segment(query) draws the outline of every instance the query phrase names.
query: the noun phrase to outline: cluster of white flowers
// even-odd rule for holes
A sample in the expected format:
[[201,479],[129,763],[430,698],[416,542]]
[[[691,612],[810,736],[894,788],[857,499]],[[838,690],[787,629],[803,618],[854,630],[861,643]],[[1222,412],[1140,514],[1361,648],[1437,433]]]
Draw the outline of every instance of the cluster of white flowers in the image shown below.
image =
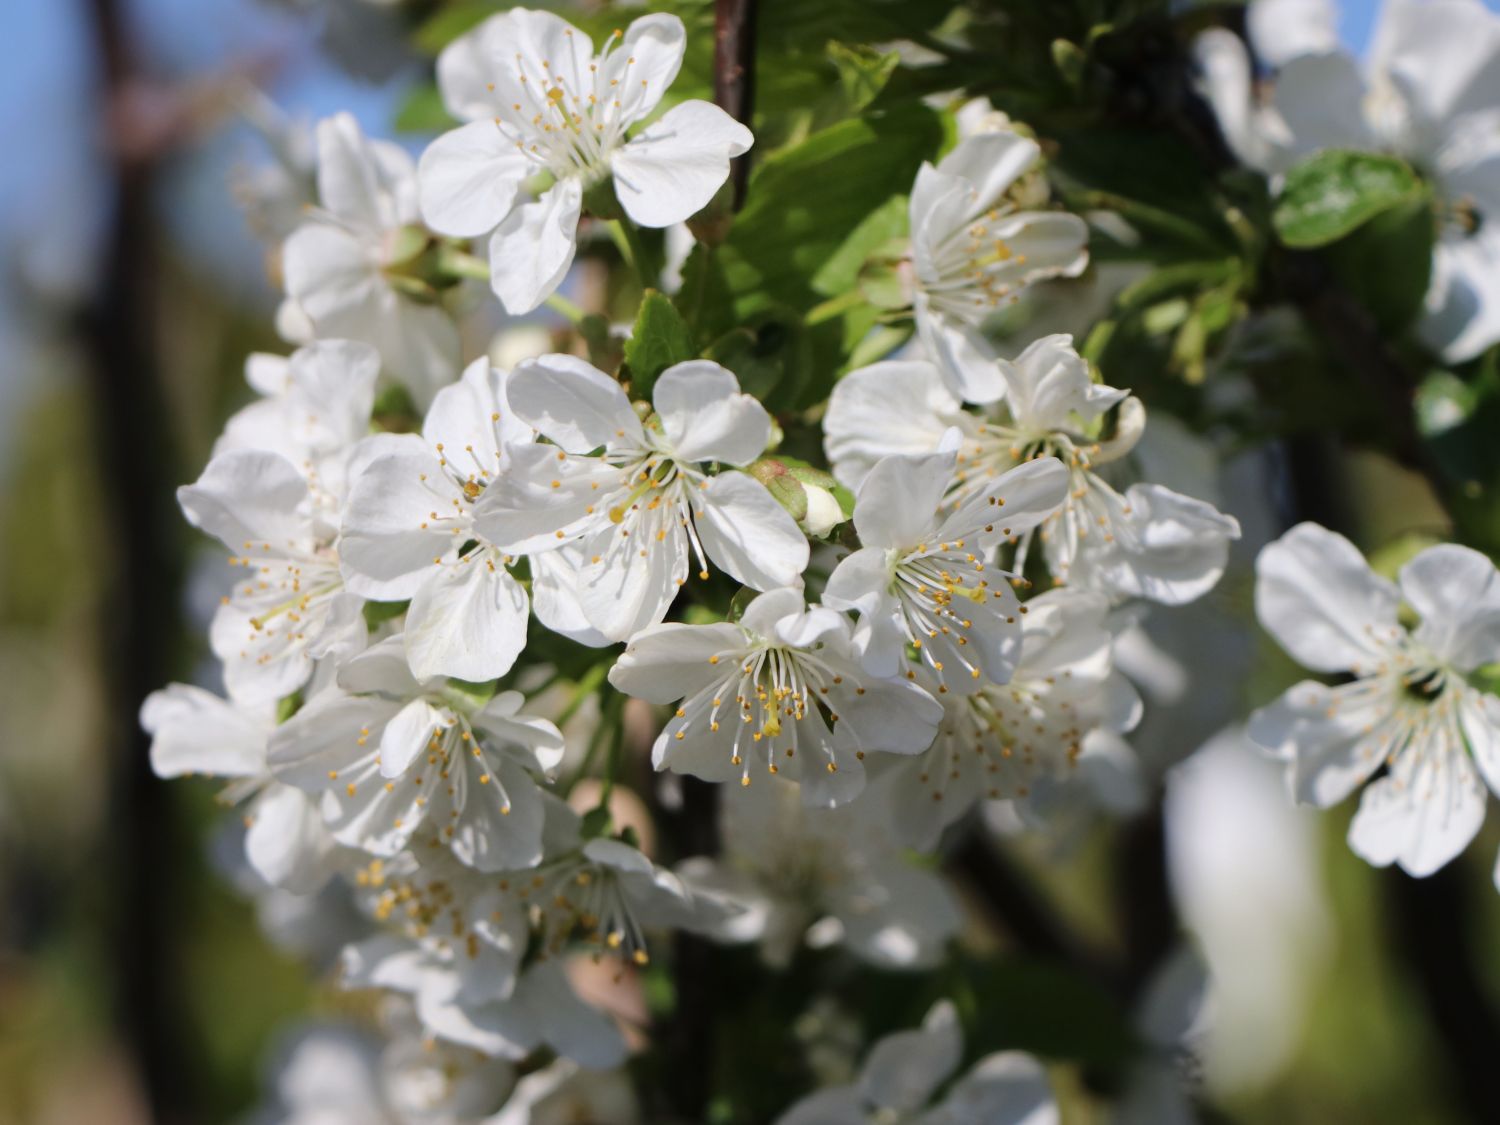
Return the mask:
[[[436,64],[443,104],[462,123],[414,159],[338,114],[282,145],[283,168],[264,179],[262,225],[278,237],[286,297],[277,324],[297,351],[246,364],[257,399],[230,420],[200,478],[178,494],[186,518],[226,547],[235,576],[208,630],[226,694],[174,683],[144,703],[157,773],[225,777],[224,800],[244,804],[246,861],[269,888],[306,896],[340,885],[364,919],[339,956],[342,985],[385,992],[385,1054],[346,1029],[312,1030],[295,1046],[278,1092],[287,1119],[559,1121],[570,1112],[636,1119],[621,1065],[641,1031],[608,994],[651,967],[650,933],[669,928],[758,946],[771,965],[829,945],[882,968],[936,965],[963,918],[943,875],[920,860],[981,805],[1037,826],[1064,800],[1121,808],[1089,786],[1090,763],[1128,769],[1143,702],[1116,662],[1119,635],[1147,613],[1197,600],[1219,582],[1240,525],[1210,503],[1145,479],[1146,407],[1056,334],[1005,357],[984,331],[990,316],[1039,279],[1076,277],[1088,263],[1084,220],[1050,206],[1037,143],[991,115],[913,182],[903,272],[915,347],[840,378],[819,417],[829,472],[794,513],[761,472],[783,438],[779,422],[721,363],[686,357],[656,374],[647,394],[574,354],[536,354],[502,370],[485,355],[463,367],[458,320],[465,278],[484,275],[509,314],[534,311],[564,283],[586,224],[679,225],[711,203],[753,138],[743,125],[701,100],[657,111],[683,60],[686,33],[675,16],[645,15],[601,46],[551,12],[511,9],[449,45]],[[1477,670],[1500,661],[1500,576],[1485,558],[1460,547],[1432,547],[1388,583],[1335,534],[1303,525],[1260,555],[1257,603],[1263,623],[1309,669],[1354,675],[1348,685],[1300,684],[1254,718],[1251,735],[1288,760],[1298,798],[1328,806],[1370,778],[1350,841],[1369,860],[1427,874],[1467,844],[1484,814],[1482,776],[1500,793],[1500,702],[1473,685]],[[817,1092],[782,1121],[1056,1122],[1059,1115],[1039,1064],[1015,1053],[985,1057],[928,1109],[962,1054],[955,1009],[943,1002],[920,1029],[881,1041],[856,1085]],[[719,783],[720,853],[655,861],[654,832],[628,826],[612,799],[626,784],[627,701],[637,729],[650,722],[654,769]],[[1232,137],[1272,166],[1269,133]],[[1439,320],[1456,283],[1444,266],[1432,308]],[[1400,136],[1433,138],[1413,107]],[[1409,632],[1397,616],[1403,598],[1423,622]],[[517,1082],[516,1063],[556,1057]],[[468,250],[487,237],[488,266]]]

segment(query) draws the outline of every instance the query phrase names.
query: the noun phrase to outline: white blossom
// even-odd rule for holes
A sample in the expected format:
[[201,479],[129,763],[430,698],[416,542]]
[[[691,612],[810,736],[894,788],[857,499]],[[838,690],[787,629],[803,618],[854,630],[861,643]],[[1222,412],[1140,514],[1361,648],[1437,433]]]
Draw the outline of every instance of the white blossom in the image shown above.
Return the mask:
[[256,352],[246,361],[246,381],[261,397],[232,415],[213,449],[214,456],[234,450],[255,450],[278,453],[303,472],[322,517],[335,524],[347,492],[348,472],[357,443],[369,433],[380,361],[378,352],[368,344],[344,340],[325,340],[312,343],[285,357]]
[[1041,1064],[1031,1056],[1014,1050],[985,1056],[951,1085],[941,1102],[933,1104],[934,1095],[959,1066],[963,1052],[962,1034],[954,1006],[945,1000],[933,1005],[920,1028],[886,1035],[872,1047],[855,1084],[824,1089],[805,1098],[777,1119],[776,1125],[1056,1125],[1062,1119]]
[[410,601],[403,635],[413,674],[420,679],[443,675],[479,682],[507,673],[526,644],[529,595],[509,568],[516,561],[475,530],[475,507],[507,467],[510,446],[531,441],[531,429],[517,419],[506,400],[506,375],[482,358],[469,366],[461,380],[439,391],[425,417],[421,435],[385,435],[372,440],[344,510],[340,558],[349,589],[377,601]]
[[862,547],[840,562],[828,580],[822,602],[832,608],[858,612],[860,619],[853,636],[868,671],[880,677],[915,676],[905,657],[906,646],[913,645],[943,692],[973,693],[988,684],[1009,682],[1019,657],[1023,613],[1011,585],[1025,580],[997,565],[992,555],[1002,540],[1025,533],[1049,518],[1064,500],[1069,474],[1056,459],[1035,460],[1011,469],[951,503],[947,501],[957,460],[952,450],[919,456],[895,455],[880,460],[860,485],[853,519]]
[[1136,482],[1122,491],[1112,482],[1145,429],[1145,408],[1127,392],[1093,382],[1086,362],[1074,351],[1070,337],[1061,334],[1036,341],[1015,360],[992,363],[1005,387],[1005,398],[983,415],[971,413],[939,383],[936,371],[926,363],[899,361],[876,364],[846,376],[834,390],[824,428],[835,476],[856,488],[879,457],[893,453],[923,453],[938,448],[951,427],[962,435],[952,496],[964,500],[1017,464],[1039,458],[1057,458],[1068,469],[1070,486],[1061,507],[1035,531],[1020,534],[1015,570],[1022,570],[1035,541],[1039,540],[1053,581],[1100,590],[1115,598],[1138,597],[1174,606],[1194,599],[1215,585],[1224,570],[1230,541],[1239,537],[1239,523],[1206,503],[1156,484]]
[[[1329,808],[1364,784],[1360,807],[1349,829],[1350,847],[1378,867],[1395,863],[1416,877],[1431,874],[1461,852],[1478,831],[1487,805],[1483,779],[1500,791],[1500,701],[1471,684],[1466,677],[1481,666],[1500,660],[1500,576],[1489,559],[1463,546],[1441,545],[1425,549],[1403,567],[1396,584],[1374,573],[1348,539],[1306,522],[1263,549],[1257,561],[1256,610],[1260,622],[1298,663],[1319,674],[1348,673],[1353,682],[1330,687],[1312,680],[1301,682],[1251,717],[1249,737],[1285,760],[1290,787],[1298,802]],[[1420,622],[1409,631],[1399,618],[1403,602]]]
[[710,932],[721,941],[756,942],[769,966],[784,969],[800,945],[840,945],[861,959],[884,968],[919,968],[935,966],[962,923],[958,904],[941,876],[905,855],[891,829],[892,818],[888,803],[869,795],[845,807],[826,809],[805,808],[791,784],[720,788],[720,822],[724,853],[718,857],[694,857],[681,864],[678,871],[696,895],[719,898],[740,909],[726,914]]
[[408,387],[419,406],[425,406],[440,387],[452,379],[459,367],[459,334],[448,314],[427,295],[420,295],[395,273],[429,237],[419,226],[415,168],[406,152],[392,143],[366,138],[352,115],[343,112],[317,124],[319,207],[289,236],[282,250],[287,295],[319,338],[345,337],[369,342],[378,348],[389,371]]
[[1087,227],[1080,217],[1063,212],[1037,210],[1028,177],[1041,153],[1035,141],[1005,128],[976,133],[964,140],[935,167],[924,162],[913,187],[909,209],[915,317],[920,338],[952,394],[974,402],[991,402],[1003,396],[1005,387],[988,362],[996,353],[981,331],[985,320],[1031,283],[1050,277],[1076,277],[1087,266]]
[[1107,625],[1108,604],[1099,594],[1057,589],[1030,599],[1024,606],[1024,631],[1020,664],[1007,684],[986,684],[976,693],[942,695],[945,713],[931,747],[921,755],[898,762],[877,783],[890,797],[893,835],[905,845],[926,850],[936,848],[941,832],[980,802],[1012,802],[1022,819],[1039,823],[1054,789],[1089,780],[1088,750],[1103,754],[1098,742],[1115,742],[1138,723],[1142,707],[1138,695],[1113,666],[1113,637]]
[[553,355],[519,365],[506,386],[513,411],[553,443],[512,448],[505,484],[482,497],[475,511],[475,527],[488,540],[536,557],[559,546],[578,545],[576,592],[583,617],[609,640],[622,640],[661,620],[687,578],[693,555],[703,579],[709,562],[745,584],[761,590],[797,584],[810,556],[807,541],[793,519],[757,480],[730,467],[710,475],[709,466],[745,466],[757,458],[769,442],[771,420],[763,405],[741,391],[733,373],[709,361],[691,361],[670,367],[658,377],[645,423],[615,380],[575,357]]
[[637,633],[610,673],[610,682],[620,690],[658,704],[682,702],[653,745],[653,765],[709,780],[750,782],[752,766],[799,781],[808,805],[830,807],[852,801],[865,786],[864,758],[869,751],[917,755],[930,744],[943,709],[926,691],[904,680],[885,680],[865,672],[852,648],[846,619],[828,608],[806,606],[799,590],[782,588],[755,597],[738,621],[701,625],[667,623]]
[[542,858],[543,805],[534,775],[549,776],[562,756],[562,738],[553,723],[521,713],[524,698],[517,692],[500,692],[483,704],[443,679],[416,680],[410,672],[400,637],[390,637],[345,663],[339,672],[339,689],[320,694],[274,733],[269,754],[272,769],[280,779],[323,796],[324,815],[336,840],[387,859],[401,851],[420,828],[428,825],[462,863],[490,872],[531,866]]
[[278,453],[243,448],[215,456],[196,483],[178,489],[178,500],[191,524],[218,538],[231,551],[230,564],[249,572],[217,610],[209,634],[214,654],[224,662],[224,678],[232,695],[249,703],[272,701],[294,692],[309,678],[316,660],[362,648],[367,634],[359,598],[345,590],[336,550],[336,534],[302,470]]
[[315,802],[300,790],[274,780],[267,764],[267,745],[276,725],[275,703],[247,705],[187,684],[172,684],[151,694],[141,706],[140,724],[152,736],[151,763],[153,771],[162,778],[200,775],[230,780],[219,799],[227,806],[249,801],[245,814],[244,855],[252,870],[268,884],[300,894],[315,893],[342,864],[339,849],[326,830]]
[[[420,166],[422,213],[432,229],[463,238],[490,233],[491,284],[508,311],[517,315],[536,308],[559,285],[574,257],[577,227],[586,192],[608,179],[628,218],[644,227],[671,227],[703,208],[727,178],[730,159],[749,150],[751,132],[713,104],[697,100],[681,102],[631,138],[628,130],[651,115],[681,67],[686,33],[677,16],[656,13],[636,19],[623,34],[615,30],[597,56],[588,35],[551,12],[518,8],[496,15],[445,48],[437,63],[438,85],[449,113],[466,124],[439,137],[424,153]],[[528,181],[543,173],[553,182],[533,201],[523,195]]]

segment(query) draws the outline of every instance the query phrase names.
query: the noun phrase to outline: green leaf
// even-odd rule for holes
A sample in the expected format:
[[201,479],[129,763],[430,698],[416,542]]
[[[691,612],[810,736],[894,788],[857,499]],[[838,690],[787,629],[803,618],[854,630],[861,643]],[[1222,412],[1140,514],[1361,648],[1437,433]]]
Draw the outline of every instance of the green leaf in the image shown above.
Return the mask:
[[1430,283],[1433,244],[1437,231],[1429,196],[1425,190],[1379,214],[1348,236],[1328,247],[1323,254],[1343,287],[1369,310],[1386,335],[1394,337],[1411,324],[1421,309]]
[[897,51],[881,52],[870,46],[849,46],[836,40],[827,43],[827,55],[837,70],[843,91],[851,109],[857,112],[863,110],[881,93],[901,60]]
[[870,214],[910,188],[914,168],[935,154],[943,133],[937,115],[924,107],[912,107],[877,117],[846,121],[819,132],[762,164],[750,182],[747,205],[738,217],[720,254],[726,279],[741,317],[777,303],[805,309],[818,303],[820,295],[810,283]]
[[654,290],[646,290],[631,336],[624,346],[624,359],[629,369],[632,394],[638,399],[647,399],[655,382],[662,371],[673,365],[696,357],[698,352],[692,331],[677,309],[667,297]]
[[1335,149],[1322,151],[1291,167],[1273,212],[1273,223],[1284,244],[1294,248],[1316,248],[1341,239],[1378,215],[1417,196],[1422,190],[1418,177],[1404,161],[1388,155]]
[[395,618],[406,612],[409,606],[409,600],[387,602],[373,601],[365,602],[362,608],[368,631],[372,632],[384,623]]
[[818,293],[830,297],[846,293],[855,285],[866,262],[890,243],[906,234],[908,229],[908,201],[905,195],[894,195],[872,211],[856,226],[839,246],[823,263],[812,277],[811,286]]

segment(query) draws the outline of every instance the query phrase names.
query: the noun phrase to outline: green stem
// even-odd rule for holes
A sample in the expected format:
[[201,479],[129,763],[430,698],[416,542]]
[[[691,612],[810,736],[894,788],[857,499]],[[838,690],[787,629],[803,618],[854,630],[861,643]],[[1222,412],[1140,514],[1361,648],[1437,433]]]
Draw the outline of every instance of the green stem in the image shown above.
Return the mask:
[[436,265],[439,273],[451,278],[489,281],[491,274],[488,262],[456,247],[443,246],[438,253]]
[[611,235],[625,260],[634,273],[642,289],[657,288],[659,283],[660,267],[655,261],[655,256],[646,244],[638,227],[628,220],[615,219],[609,222]]
[[546,306],[563,316],[573,325],[577,327],[587,315],[581,307],[558,293],[553,293],[546,298],[544,302]]
[[810,327],[815,326],[840,315],[864,303],[865,299],[860,289],[856,287],[845,293],[827,300],[812,308],[804,317],[804,324]]

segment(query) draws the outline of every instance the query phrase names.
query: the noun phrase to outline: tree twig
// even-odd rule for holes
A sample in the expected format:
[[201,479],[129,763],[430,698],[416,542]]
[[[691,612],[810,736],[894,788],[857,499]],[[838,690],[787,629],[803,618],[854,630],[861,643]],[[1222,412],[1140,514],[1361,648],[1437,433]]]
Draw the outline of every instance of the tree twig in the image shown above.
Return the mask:
[[[715,0],[715,60],[714,93],[716,103],[738,121],[749,127],[752,123],[755,92],[755,55],[758,0]],[[744,204],[750,166],[748,154],[734,159],[731,174],[735,210],[740,209]]]

